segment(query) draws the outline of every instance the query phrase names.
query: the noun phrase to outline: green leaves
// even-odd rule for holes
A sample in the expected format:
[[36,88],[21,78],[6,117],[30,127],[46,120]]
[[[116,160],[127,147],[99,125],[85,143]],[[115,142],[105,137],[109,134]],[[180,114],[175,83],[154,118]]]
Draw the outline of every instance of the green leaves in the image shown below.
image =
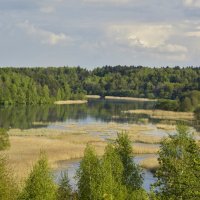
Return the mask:
[[37,163],[34,165],[32,170],[28,178],[25,183],[25,186],[21,194],[19,199],[22,200],[56,200],[56,187],[53,180],[46,156],[44,153],[41,153],[40,157]]
[[10,147],[9,135],[8,134],[6,130],[7,129],[4,129],[0,128],[0,150],[4,150],[8,148],[9,147]]
[[128,137],[128,134],[124,133],[120,133],[119,135],[118,133],[118,137],[115,142],[115,147],[117,152],[120,157],[121,161],[123,165],[124,170],[123,171],[123,184],[127,186],[128,189],[133,190],[140,189],[142,185],[143,179],[142,180],[141,170],[138,165],[135,164],[133,160],[133,153],[132,149],[131,142]]
[[61,177],[58,188],[57,193],[57,200],[70,200],[70,199],[72,195],[72,190],[71,186],[69,182],[68,174],[65,172],[61,172]]
[[79,199],[84,200],[100,200],[104,199],[109,200],[125,200],[134,199],[134,196],[140,197],[144,198],[140,194],[146,194],[146,192],[141,189],[142,182],[141,171],[139,167],[134,163],[132,156],[132,149],[130,141],[127,134],[123,133],[119,134],[115,144],[108,144],[105,149],[104,156],[100,159],[98,158],[92,146],[87,146],[85,150],[84,157],[80,164],[76,177],[78,182],[78,193]]
[[187,200],[192,199],[200,199],[200,193],[198,192],[200,189],[200,150],[195,141],[191,136],[188,131],[187,127],[183,125],[178,125],[177,130],[177,134],[173,135],[163,141],[161,147],[159,154],[159,161],[160,167],[156,173],[157,181],[154,185],[156,193],[161,199],[183,199]]
[[101,179],[100,166],[100,162],[94,150],[91,146],[88,145],[85,150],[84,153],[84,157],[81,162],[78,170],[76,175],[78,190],[78,195],[81,200],[96,200],[99,198],[101,190],[100,191]]

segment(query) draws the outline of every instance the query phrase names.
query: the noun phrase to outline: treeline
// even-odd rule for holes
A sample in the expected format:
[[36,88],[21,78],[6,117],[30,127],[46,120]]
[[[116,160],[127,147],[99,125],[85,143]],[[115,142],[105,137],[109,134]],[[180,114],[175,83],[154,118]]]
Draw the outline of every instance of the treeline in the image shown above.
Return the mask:
[[98,94],[102,96],[110,95],[117,96],[142,97],[151,98],[167,99],[176,100],[181,98],[190,91],[200,91],[200,68],[189,67],[183,68],[178,67],[170,68],[169,67],[163,68],[154,68],[138,66],[139,67],[131,66],[114,66],[116,67],[106,66],[101,68],[97,68],[92,71],[78,67],[62,67],[58,68],[54,67],[44,68],[0,68],[0,86],[1,90],[0,95],[0,102],[6,102],[25,103],[29,104],[38,103],[46,103],[51,100],[74,99],[79,99],[84,97],[84,94]]
[[11,173],[8,169],[5,158],[0,157],[0,199],[7,200],[94,200],[169,200],[196,200],[200,199],[200,195],[199,191],[200,185],[200,148],[189,133],[187,127],[180,125],[177,128],[177,134],[171,135],[161,143],[158,160],[160,166],[155,173],[156,181],[153,185],[150,192],[145,191],[142,187],[143,180],[142,175],[142,169],[134,163],[132,155],[132,146],[127,134],[125,133],[118,134],[118,136],[114,143],[108,144],[102,157],[98,157],[93,147],[89,145],[85,148],[84,156],[76,173],[77,188],[75,191],[71,186],[67,173],[62,173],[59,184],[55,184],[49,167],[47,158],[45,154],[41,153],[40,158],[36,164],[34,165],[30,174],[23,185],[20,190]]
[[175,111],[196,111],[200,105],[200,91],[199,91],[193,90],[195,91],[191,91],[185,92],[178,97],[177,96],[176,100],[170,100],[164,99],[158,100],[158,101],[155,106],[155,108],[159,109]]
[[[46,104],[51,103],[57,100],[80,99],[84,99],[86,92],[77,84],[80,82],[79,77],[77,77],[78,72],[75,68],[73,69],[69,69],[70,72],[66,75],[55,68],[17,68],[19,69],[11,68],[0,68],[0,104]],[[73,82],[76,83],[74,87]]]

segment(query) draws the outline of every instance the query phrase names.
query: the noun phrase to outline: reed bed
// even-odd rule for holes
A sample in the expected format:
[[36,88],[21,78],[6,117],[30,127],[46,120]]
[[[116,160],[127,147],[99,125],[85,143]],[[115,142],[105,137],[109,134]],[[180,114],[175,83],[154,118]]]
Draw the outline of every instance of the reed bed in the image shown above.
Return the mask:
[[146,110],[140,109],[142,110],[137,109],[139,110],[134,110],[124,111],[125,113],[140,114],[146,114],[150,116],[151,118],[162,119],[168,119],[172,120],[176,119],[185,120],[193,120],[194,118],[194,113],[192,112],[176,112],[172,111],[158,110]]
[[159,144],[163,139],[163,137],[161,136],[151,135],[147,134],[131,133],[129,131],[129,137],[131,141],[140,143],[155,144]]
[[54,104],[62,105],[67,104],[84,104],[88,102],[87,100],[68,100],[64,101],[55,101]]
[[105,99],[112,100],[120,100],[135,101],[146,101],[144,102],[149,101],[153,102],[152,101],[154,102],[158,100],[157,99],[153,99],[143,98],[127,97],[123,97],[109,96],[105,96]]
[[148,158],[147,158],[141,161],[140,165],[141,167],[150,171],[153,173],[155,173],[155,172],[159,167],[159,165],[158,160],[156,156]]

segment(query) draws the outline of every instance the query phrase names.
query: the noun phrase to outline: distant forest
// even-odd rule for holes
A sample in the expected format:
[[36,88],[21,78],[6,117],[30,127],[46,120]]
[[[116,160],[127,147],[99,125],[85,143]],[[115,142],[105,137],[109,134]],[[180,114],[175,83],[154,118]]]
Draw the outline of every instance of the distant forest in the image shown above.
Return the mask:
[[154,68],[138,66],[116,66],[114,67],[108,66],[100,68],[95,68],[93,71],[78,67],[52,67],[44,68],[40,67],[28,68],[0,68],[0,104],[42,104],[51,103],[57,100],[80,99],[84,99],[86,94],[91,95],[100,95],[103,97],[108,95],[115,96],[120,96],[153,98],[160,99],[157,104],[157,108],[172,110],[193,111],[200,103],[200,67],[190,67],[182,68],[178,67],[170,68],[171,67]]

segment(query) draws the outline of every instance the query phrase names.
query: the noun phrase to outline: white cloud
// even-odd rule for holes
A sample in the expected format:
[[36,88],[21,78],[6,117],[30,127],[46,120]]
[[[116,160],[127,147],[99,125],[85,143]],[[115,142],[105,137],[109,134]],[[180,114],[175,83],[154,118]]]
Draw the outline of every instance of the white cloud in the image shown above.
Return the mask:
[[185,6],[189,7],[193,7],[200,8],[200,0],[185,0],[183,1]]
[[172,26],[170,25],[150,25],[146,24],[142,25],[138,24],[139,25],[117,25],[111,26],[109,30],[109,34],[118,42],[121,43],[119,42],[125,43],[130,46],[138,46],[144,48],[156,48],[165,44],[165,42],[169,37],[172,33]]
[[52,32],[36,27],[32,24],[27,21],[24,22],[17,25],[25,30],[28,35],[33,36],[40,40],[41,43],[45,44],[54,45],[61,44],[65,44],[71,42],[72,42],[72,38],[63,33],[55,34],[57,33]]
[[117,25],[111,26],[108,30],[108,32],[109,38],[119,45],[123,48],[127,48],[128,47],[134,50],[139,53],[140,52],[147,52],[145,53],[150,54],[153,56],[166,58],[170,60],[177,60],[181,61],[186,59],[188,50],[187,47],[181,44],[177,44],[171,41],[171,37],[172,39],[176,34],[178,35],[176,28],[174,26],[166,24],[137,24],[133,25]]

